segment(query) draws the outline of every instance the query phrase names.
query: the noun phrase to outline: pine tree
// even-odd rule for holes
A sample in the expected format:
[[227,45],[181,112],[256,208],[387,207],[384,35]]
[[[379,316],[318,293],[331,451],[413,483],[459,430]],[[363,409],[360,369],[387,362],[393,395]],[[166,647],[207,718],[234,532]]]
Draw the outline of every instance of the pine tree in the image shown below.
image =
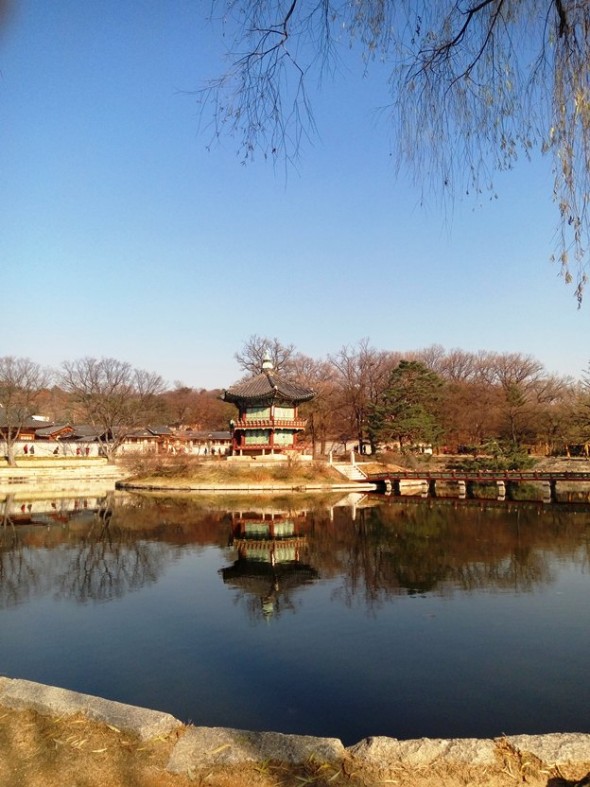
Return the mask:
[[438,414],[443,385],[441,378],[420,362],[402,360],[390,375],[389,380],[378,401],[372,408],[368,420],[368,432],[374,449],[379,443],[398,442],[401,450],[410,445],[418,443],[437,444],[440,440],[442,431]]

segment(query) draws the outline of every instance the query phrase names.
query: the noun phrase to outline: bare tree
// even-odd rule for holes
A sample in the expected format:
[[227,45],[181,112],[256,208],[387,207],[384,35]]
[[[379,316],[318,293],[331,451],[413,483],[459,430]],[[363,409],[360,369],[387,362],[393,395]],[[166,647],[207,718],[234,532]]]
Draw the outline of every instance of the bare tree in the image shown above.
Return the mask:
[[576,433],[577,441],[583,444],[586,456],[590,456],[590,362],[587,368],[582,375],[582,379],[577,388],[574,407],[574,416],[569,423],[573,425]]
[[367,418],[371,406],[377,403],[379,396],[386,386],[390,373],[400,359],[399,354],[376,350],[370,346],[369,339],[364,338],[354,347],[345,346],[334,356],[330,356],[329,360],[336,370],[336,383],[339,389],[340,413],[343,429],[343,436],[347,439],[357,439],[361,450],[364,440],[369,436]]
[[560,377],[556,375],[548,375],[540,378],[532,388],[531,395],[531,407],[534,420],[534,430],[537,444],[543,444],[545,454],[549,455],[556,450],[564,450],[569,453],[569,447],[572,442],[581,442],[574,439],[576,422],[575,415],[576,393],[576,386],[573,379],[569,377]]
[[448,380],[454,382],[465,382],[473,379],[476,366],[476,356],[472,353],[455,348],[446,353],[440,364],[439,369],[434,369]]
[[164,392],[161,397],[163,406],[163,416],[165,422],[176,427],[182,426],[205,430],[221,430],[226,429],[229,422],[235,413],[235,407],[222,401],[220,397],[221,391],[216,389],[209,390],[205,389],[197,390],[186,386],[180,382],[175,382],[175,389]]
[[406,360],[413,360],[423,364],[431,371],[440,375],[444,370],[446,362],[447,354],[443,346],[435,344],[413,353],[406,354]]
[[261,337],[253,334],[244,342],[241,351],[235,353],[235,358],[242,370],[251,376],[261,373],[263,361],[268,356],[276,373],[294,374],[294,367],[293,362],[296,351],[294,345],[285,345],[276,338]]
[[129,363],[110,358],[97,359],[84,358],[76,361],[64,362],[61,383],[79,407],[81,415],[93,426],[97,428],[97,435],[105,455],[112,462],[117,451],[130,432],[141,426],[145,426],[160,415],[162,402],[157,398],[163,391],[165,386],[161,377],[154,373],[132,368]]
[[311,439],[314,455],[319,452],[320,456],[325,454],[326,442],[333,430],[337,408],[337,389],[335,369],[329,361],[323,360],[318,361],[298,353],[293,359],[294,369],[294,376],[297,382],[312,389],[315,394],[312,400],[302,404],[300,412],[307,420],[307,433]]
[[373,61],[390,67],[383,89],[388,92],[398,165],[409,165],[426,190],[455,193],[493,191],[492,172],[512,168],[519,156],[529,157],[534,149],[551,155],[555,180],[553,194],[559,213],[559,240],[556,255],[566,281],[573,281],[579,302],[587,280],[590,178],[590,3],[579,0],[298,0],[212,0],[223,22],[224,42],[228,42],[228,66],[224,74],[210,81],[200,94],[205,107],[212,109],[212,138],[225,131],[237,135],[244,159],[251,159],[259,150],[266,156],[291,160],[298,156],[303,139],[315,132],[313,109],[307,85],[335,67],[344,48],[359,54],[359,68],[369,74]]
[[529,440],[534,439],[533,434],[534,430],[531,423],[534,410],[535,393],[546,373],[542,364],[531,356],[518,353],[492,353],[488,355],[491,362],[488,370],[491,375],[491,382],[499,386],[502,393],[501,411],[503,420],[503,428],[505,435],[514,446],[520,446],[528,435]]
[[17,358],[10,356],[0,357],[0,424],[5,442],[8,461],[11,466],[15,464],[15,445],[19,438],[23,427],[35,412],[35,408],[41,394],[48,386],[50,379],[50,373],[34,362],[27,358]]

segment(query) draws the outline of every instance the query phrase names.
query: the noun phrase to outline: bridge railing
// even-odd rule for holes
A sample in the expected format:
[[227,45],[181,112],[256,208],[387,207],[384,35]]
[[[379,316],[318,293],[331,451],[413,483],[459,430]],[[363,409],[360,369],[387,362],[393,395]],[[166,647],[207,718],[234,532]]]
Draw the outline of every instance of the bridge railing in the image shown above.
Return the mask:
[[419,480],[428,481],[432,480],[465,481],[487,481],[491,483],[497,481],[542,481],[546,482],[559,481],[586,481],[590,483],[590,472],[550,472],[528,471],[494,471],[490,470],[466,471],[456,470],[458,471],[386,471],[368,474],[369,480]]

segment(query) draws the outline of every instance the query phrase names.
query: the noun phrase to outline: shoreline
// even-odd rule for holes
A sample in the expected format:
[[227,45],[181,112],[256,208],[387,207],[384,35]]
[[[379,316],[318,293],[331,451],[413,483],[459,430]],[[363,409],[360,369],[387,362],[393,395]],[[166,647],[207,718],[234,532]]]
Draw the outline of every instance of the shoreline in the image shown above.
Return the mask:
[[363,492],[374,491],[378,488],[376,483],[346,482],[339,484],[313,484],[300,482],[286,483],[273,482],[253,484],[240,484],[234,483],[225,485],[215,484],[168,484],[164,485],[136,482],[121,481],[116,483],[116,490],[127,491],[174,492],[213,492],[222,494],[228,492],[240,493],[247,492],[319,492],[323,493],[336,492]]
[[13,493],[34,485],[37,493],[44,491],[51,493],[71,489],[75,491],[85,484],[107,484],[111,491],[181,492],[232,493],[280,493],[291,492],[344,493],[353,491],[361,493],[377,490],[377,483],[351,481],[342,476],[342,480],[314,482],[303,476],[284,481],[270,479],[261,481],[235,480],[230,478],[220,482],[202,481],[189,479],[134,481],[122,466],[109,464],[104,459],[76,459],[69,460],[47,459],[30,459],[14,467],[0,466],[0,495]]
[[[185,724],[167,713],[134,706],[31,681],[2,676],[0,680],[0,704],[3,722],[12,714],[27,711],[73,725],[81,723],[80,716],[94,725],[105,725],[111,730],[136,737],[144,746],[153,741],[170,741],[164,769],[169,775],[188,778],[191,783],[207,776],[206,784],[249,784],[247,773],[272,764],[285,770],[309,767],[327,771],[330,783],[372,785],[378,783],[393,783],[410,786],[443,783],[447,786],[466,783],[499,787],[525,782],[530,785],[575,785],[590,769],[590,733],[552,733],[541,735],[512,735],[489,739],[428,739],[402,740],[384,737],[368,737],[346,748],[339,739],[268,732],[259,732]],[[97,760],[104,750],[89,752]],[[295,782],[305,782],[303,778],[295,776]]]

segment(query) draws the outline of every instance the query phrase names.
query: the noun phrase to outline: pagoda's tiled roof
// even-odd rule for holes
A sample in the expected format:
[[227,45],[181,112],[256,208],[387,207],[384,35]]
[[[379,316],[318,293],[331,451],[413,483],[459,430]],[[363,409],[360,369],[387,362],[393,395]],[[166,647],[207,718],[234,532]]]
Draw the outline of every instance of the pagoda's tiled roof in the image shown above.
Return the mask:
[[234,386],[223,392],[222,399],[227,402],[238,403],[253,403],[257,401],[265,402],[275,400],[290,402],[296,404],[311,400],[315,395],[312,389],[302,387],[292,382],[282,379],[272,370],[265,370],[252,378]]

